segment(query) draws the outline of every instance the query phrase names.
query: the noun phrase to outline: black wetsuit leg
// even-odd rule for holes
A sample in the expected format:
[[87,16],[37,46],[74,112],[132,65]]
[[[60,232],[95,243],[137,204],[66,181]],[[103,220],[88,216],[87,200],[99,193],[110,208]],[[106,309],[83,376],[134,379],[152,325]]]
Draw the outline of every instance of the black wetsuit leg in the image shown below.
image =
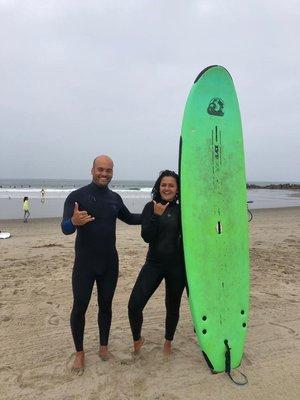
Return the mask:
[[98,320],[100,343],[101,346],[108,346],[108,341],[112,316],[112,302],[116,287],[118,278],[118,264],[114,264],[107,268],[105,272],[100,275],[97,275],[96,280],[97,285],[98,301]]
[[154,263],[147,262],[142,268],[139,274],[131,294],[128,305],[128,312],[130,324],[134,341],[140,340],[141,335],[141,331],[143,320],[143,310],[148,301],[160,284],[164,276],[162,271],[159,265],[155,265]]
[[90,300],[95,279],[94,272],[88,265],[84,266],[79,264],[75,262],[73,269],[72,279],[73,299],[73,306],[70,319],[71,329],[76,350],[77,351],[83,351],[83,341],[85,322],[85,314],[89,304]]
[[135,341],[140,339],[143,320],[143,310],[148,301],[158,287],[162,280],[165,278],[166,292],[165,302],[166,308],[165,337],[166,340],[173,340],[174,335],[179,318],[179,312],[182,294],[184,289],[186,281],[184,267],[177,265],[164,266],[148,262],[147,261],[141,270],[133,289],[129,300],[128,311],[129,319],[133,337]]
[[118,279],[118,261],[117,256],[113,256],[110,260],[105,263],[107,265],[96,266],[94,259],[89,259],[90,263],[83,264],[82,260],[76,260],[73,270],[72,279],[73,296],[74,300],[70,320],[72,333],[76,351],[83,351],[83,344],[85,321],[85,316],[90,300],[95,280],[97,284],[98,300],[99,311],[98,312],[98,321],[100,340],[100,345],[107,346],[112,316],[112,302]]
[[184,268],[182,266],[178,266],[170,265],[167,270],[165,277],[165,285],[166,291],[165,302],[166,310],[165,333],[165,340],[173,340],[175,332],[179,318],[179,312],[182,295],[185,285],[185,281],[186,281]]

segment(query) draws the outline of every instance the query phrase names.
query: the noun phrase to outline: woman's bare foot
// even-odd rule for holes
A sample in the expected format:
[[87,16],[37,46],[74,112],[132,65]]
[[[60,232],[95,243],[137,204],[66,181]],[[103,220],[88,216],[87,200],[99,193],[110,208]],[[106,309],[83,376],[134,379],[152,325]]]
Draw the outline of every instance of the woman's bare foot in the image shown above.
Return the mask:
[[141,348],[145,341],[144,337],[140,337],[140,339],[136,341],[134,341],[134,354],[138,354],[139,353]]
[[99,357],[100,357],[102,361],[114,361],[115,358],[113,354],[109,351],[107,346],[100,346],[99,353]]
[[80,375],[82,375],[82,374],[84,370],[84,351],[78,351],[80,352],[76,352],[75,357],[75,361],[74,359],[73,365],[71,369],[71,371]]
[[163,352],[165,356],[170,356],[172,352],[172,346],[171,348],[172,343],[173,342],[169,340],[165,340]]

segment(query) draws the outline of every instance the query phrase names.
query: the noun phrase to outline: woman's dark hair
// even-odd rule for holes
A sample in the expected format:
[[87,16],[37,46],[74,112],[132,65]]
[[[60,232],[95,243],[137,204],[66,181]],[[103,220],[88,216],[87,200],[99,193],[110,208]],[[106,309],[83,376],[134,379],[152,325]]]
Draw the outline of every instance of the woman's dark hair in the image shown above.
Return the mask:
[[[162,200],[159,190],[161,182],[161,180],[165,177],[173,177],[176,181],[178,189],[179,192],[179,178],[178,174],[173,171],[169,170],[163,170],[165,171],[161,171],[158,178],[155,183],[151,193],[154,201],[159,202]],[[176,200],[178,197],[178,193],[175,198]]]
[[27,199],[28,201],[28,197],[24,197],[23,200],[24,203]]

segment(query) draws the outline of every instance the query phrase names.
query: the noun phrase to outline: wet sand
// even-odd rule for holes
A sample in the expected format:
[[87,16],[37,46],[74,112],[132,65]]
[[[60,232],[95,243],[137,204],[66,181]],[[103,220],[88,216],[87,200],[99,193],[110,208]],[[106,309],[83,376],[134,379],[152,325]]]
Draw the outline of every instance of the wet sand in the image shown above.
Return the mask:
[[140,228],[118,223],[117,239],[120,262],[120,276],[113,306],[113,319],[110,340],[111,349],[117,360],[113,363],[101,361],[97,355],[98,346],[97,303],[94,291],[87,315],[85,340],[86,366],[83,376],[74,376],[70,371],[74,349],[69,326],[69,316],[72,304],[71,276],[74,253],[74,236],[65,236],[60,232],[59,219],[35,219],[26,224],[19,220],[0,221],[2,231],[10,231],[13,237],[0,241],[0,337],[2,348],[0,359],[0,373],[1,399],[102,400],[149,399],[153,400],[202,399],[259,400],[299,399],[300,390],[299,319],[300,208],[254,210],[254,218],[250,225],[251,285],[251,307],[249,331],[244,358],[240,370],[248,376],[249,384],[242,387],[235,386],[225,374],[211,375],[196,343],[185,293],[181,308],[181,316],[175,338],[173,355],[167,359],[162,354],[164,327],[164,289],[163,284],[150,301],[144,312],[144,334],[146,341],[140,357],[135,358],[131,353],[131,337],[127,314],[127,302],[136,277],[145,257],[147,247],[140,238]]

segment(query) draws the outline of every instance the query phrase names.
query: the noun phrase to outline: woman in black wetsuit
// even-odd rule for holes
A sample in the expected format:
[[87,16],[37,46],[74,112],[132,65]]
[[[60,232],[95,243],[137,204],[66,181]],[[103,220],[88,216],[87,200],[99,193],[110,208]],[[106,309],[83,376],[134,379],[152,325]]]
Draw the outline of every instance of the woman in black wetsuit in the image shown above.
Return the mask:
[[145,242],[149,243],[149,247],[145,263],[140,272],[131,294],[128,306],[129,319],[133,337],[135,353],[139,352],[144,340],[141,335],[141,331],[143,320],[143,310],[148,301],[160,284],[164,278],[166,291],[165,298],[166,312],[164,353],[168,356],[171,352],[171,345],[179,318],[179,310],[182,295],[186,282],[180,231],[180,212],[178,202],[179,178],[177,174],[172,171],[166,170],[161,173],[152,190],[152,195],[153,201],[146,204],[142,214],[142,230],[141,235]]

